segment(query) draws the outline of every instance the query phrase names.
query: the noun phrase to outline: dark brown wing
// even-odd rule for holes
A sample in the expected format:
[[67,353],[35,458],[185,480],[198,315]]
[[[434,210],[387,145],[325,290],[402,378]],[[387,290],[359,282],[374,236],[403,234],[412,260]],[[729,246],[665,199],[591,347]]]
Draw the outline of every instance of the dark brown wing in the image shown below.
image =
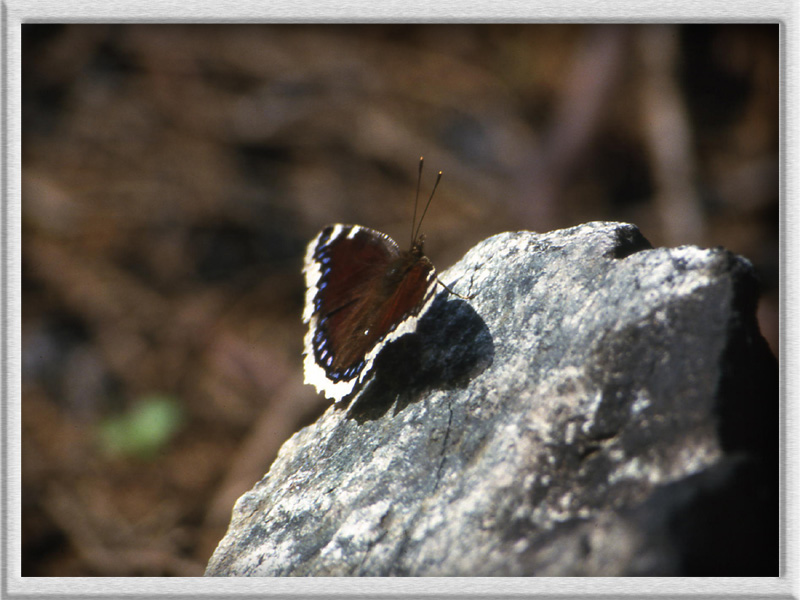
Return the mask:
[[322,231],[318,238],[311,258],[316,264],[316,268],[306,268],[307,285],[317,288],[311,309],[311,326],[316,326],[312,343],[316,361],[334,373],[343,374],[358,363],[356,359],[368,347],[366,337],[374,344],[373,336],[358,335],[358,329],[363,326],[371,308],[376,306],[376,294],[380,293],[381,283],[387,271],[400,254],[397,246],[391,238],[373,230],[357,226],[331,226]]
[[417,314],[426,295],[432,279],[433,265],[423,256],[417,257],[407,253],[403,253],[390,263],[380,276],[370,280],[370,288],[357,308],[335,322],[341,330],[353,332],[348,339],[343,339],[334,360],[333,366],[339,371],[346,372],[357,368],[377,343],[388,336],[410,316]]

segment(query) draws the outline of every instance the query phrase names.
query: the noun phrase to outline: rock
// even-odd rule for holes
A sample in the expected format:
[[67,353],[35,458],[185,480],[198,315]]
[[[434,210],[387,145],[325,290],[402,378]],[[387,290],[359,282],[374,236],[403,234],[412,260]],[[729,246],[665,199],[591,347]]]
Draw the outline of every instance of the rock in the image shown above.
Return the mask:
[[442,291],[414,333],[385,348],[377,361],[375,378],[344,408],[334,407],[285,443],[268,474],[236,503],[230,527],[208,564],[208,576],[346,575],[351,576],[663,576],[778,576],[778,370],[755,322],[757,286],[750,262],[722,249],[653,249],[632,224],[591,223],[545,234],[523,232],[499,234],[479,244],[440,278],[461,294],[477,293],[468,303]]

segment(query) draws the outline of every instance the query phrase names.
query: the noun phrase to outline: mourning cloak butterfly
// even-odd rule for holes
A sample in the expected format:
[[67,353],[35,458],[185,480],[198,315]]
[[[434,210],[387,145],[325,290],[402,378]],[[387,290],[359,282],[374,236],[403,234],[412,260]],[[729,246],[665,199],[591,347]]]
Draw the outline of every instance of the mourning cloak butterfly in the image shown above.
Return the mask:
[[[419,236],[419,228],[433,196],[433,191],[415,231],[413,221],[411,249],[403,252],[388,235],[357,225],[331,225],[324,228],[308,246],[303,269],[307,286],[303,319],[309,326],[304,342],[304,381],[338,403],[368,378],[376,357],[385,345],[403,335],[415,331],[418,320],[430,306],[435,295],[437,278],[434,267],[423,252],[423,236]],[[439,184],[440,172],[433,189]],[[423,162],[420,158],[420,179]]]

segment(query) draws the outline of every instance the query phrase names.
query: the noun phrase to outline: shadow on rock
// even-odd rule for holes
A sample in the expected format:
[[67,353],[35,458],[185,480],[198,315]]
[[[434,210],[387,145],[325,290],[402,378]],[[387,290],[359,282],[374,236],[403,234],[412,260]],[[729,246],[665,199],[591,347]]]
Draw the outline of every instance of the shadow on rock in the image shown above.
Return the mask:
[[382,350],[375,362],[376,374],[366,388],[350,402],[355,405],[348,407],[348,415],[360,422],[382,418],[394,404],[396,415],[410,404],[420,400],[426,390],[463,388],[474,377],[491,365],[494,355],[494,344],[487,325],[468,302],[458,299],[449,299],[449,293],[441,292],[419,323],[416,333],[403,336]]

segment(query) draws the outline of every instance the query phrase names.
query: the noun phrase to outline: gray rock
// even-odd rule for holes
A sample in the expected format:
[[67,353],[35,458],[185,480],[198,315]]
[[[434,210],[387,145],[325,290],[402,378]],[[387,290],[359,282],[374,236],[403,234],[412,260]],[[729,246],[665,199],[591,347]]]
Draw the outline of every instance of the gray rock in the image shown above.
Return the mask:
[[207,576],[351,575],[372,576],[778,575],[778,366],[760,335],[754,318],[758,292],[750,263],[724,250],[689,247],[653,249],[632,224],[593,223],[545,234],[525,232],[498,234],[475,247],[441,278],[461,294],[477,293],[468,303],[442,292],[414,333],[385,348],[377,361],[375,378],[345,408],[331,407],[318,421],[287,440],[267,475],[237,502],[228,532],[209,561]]

